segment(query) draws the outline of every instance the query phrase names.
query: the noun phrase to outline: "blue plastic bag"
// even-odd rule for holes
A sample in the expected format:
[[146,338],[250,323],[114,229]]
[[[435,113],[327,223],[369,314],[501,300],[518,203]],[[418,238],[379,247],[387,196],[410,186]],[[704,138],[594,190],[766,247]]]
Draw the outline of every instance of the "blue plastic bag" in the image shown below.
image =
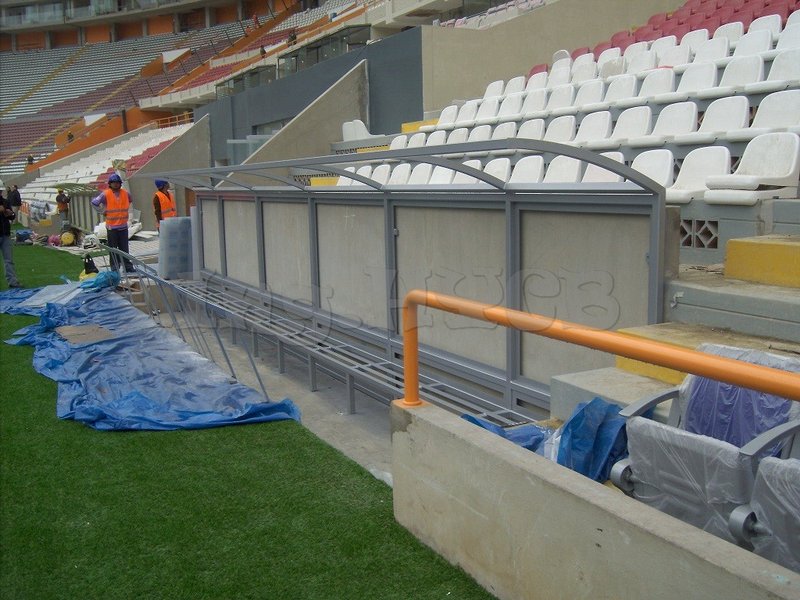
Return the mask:
[[612,465],[627,455],[627,438],[625,430],[625,420],[618,416],[621,407],[597,398],[587,403],[580,403],[563,427],[558,450],[558,463],[599,482],[607,481]]
[[533,424],[527,424],[507,429],[487,421],[471,415],[463,414],[462,418],[510,441],[515,444],[534,452],[542,442],[545,439],[552,433],[552,430]]
[[86,289],[99,289],[107,287],[116,287],[120,281],[120,276],[118,272],[114,271],[104,271],[99,273],[94,277],[89,279],[85,279],[80,285],[81,288]]

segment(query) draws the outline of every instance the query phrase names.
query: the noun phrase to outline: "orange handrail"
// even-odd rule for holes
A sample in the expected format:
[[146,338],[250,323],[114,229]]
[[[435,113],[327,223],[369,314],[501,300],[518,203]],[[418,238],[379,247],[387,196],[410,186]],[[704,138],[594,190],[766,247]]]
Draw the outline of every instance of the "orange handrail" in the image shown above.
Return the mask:
[[411,290],[406,296],[402,309],[403,329],[405,397],[401,402],[406,406],[417,406],[421,404],[419,397],[419,364],[417,308],[422,305],[452,313],[515,328],[527,332],[694,374],[795,400],[800,402],[800,375],[776,369],[678,347],[659,342],[632,337],[624,334],[596,329],[578,324],[447,295],[420,290]]

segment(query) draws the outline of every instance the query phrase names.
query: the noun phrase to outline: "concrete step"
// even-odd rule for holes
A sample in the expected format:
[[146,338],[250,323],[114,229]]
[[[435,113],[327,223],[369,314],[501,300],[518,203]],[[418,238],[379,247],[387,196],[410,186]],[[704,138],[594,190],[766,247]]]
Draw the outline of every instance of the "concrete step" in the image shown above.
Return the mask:
[[719,271],[701,267],[697,268],[682,266],[678,277],[666,281],[664,321],[704,325],[716,329],[726,329],[748,335],[771,338],[800,343],[800,294],[796,288],[762,284],[727,278]]
[[[612,367],[560,375],[552,377],[550,391],[551,395],[550,402],[551,418],[566,421],[579,402],[587,402],[596,397],[624,406],[673,387],[672,385],[656,379],[632,373],[622,369]],[[657,408],[654,415],[656,420],[666,423],[671,403],[667,401]]]
[[[744,334],[725,329],[702,325],[670,322],[660,324],[620,329],[621,333],[665,343],[680,347],[694,349],[702,343],[712,343],[744,348],[756,349],[796,357],[800,356],[800,344],[778,339]],[[655,379],[675,386],[681,383],[686,373],[618,356],[616,360],[616,367],[630,373]]]
[[774,234],[763,236],[729,240],[726,247],[725,278],[785,287],[800,288],[800,235],[782,235]]

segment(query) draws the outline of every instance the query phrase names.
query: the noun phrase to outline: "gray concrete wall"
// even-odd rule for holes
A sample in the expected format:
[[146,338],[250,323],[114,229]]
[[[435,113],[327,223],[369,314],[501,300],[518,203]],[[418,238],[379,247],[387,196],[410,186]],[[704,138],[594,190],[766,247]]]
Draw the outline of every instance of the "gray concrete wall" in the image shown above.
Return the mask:
[[222,265],[220,253],[221,248],[219,231],[220,223],[218,215],[218,202],[215,200],[203,200],[201,207],[202,243],[201,261],[204,268],[216,273],[222,273]]
[[[521,228],[522,256],[520,282],[523,292],[524,310],[561,320],[565,320],[607,330],[647,323],[647,306],[641,299],[647,295],[648,277],[647,251],[649,236],[649,219],[643,216],[601,215],[577,215],[573,213],[529,213],[523,213]],[[552,375],[610,366],[614,364],[614,356],[534,335],[523,335],[522,340],[522,374],[534,380],[547,384]]]
[[387,325],[387,315],[384,211],[382,207],[349,205],[334,205],[320,204],[317,209],[319,245],[320,295],[323,309],[368,326],[385,329]]
[[255,203],[251,201],[238,201],[224,200],[223,205],[224,213],[225,245],[226,257],[231,257],[227,261],[227,277],[249,285],[253,287],[259,287],[259,263],[258,258]]
[[592,47],[618,31],[644,24],[652,14],[674,10],[683,4],[683,0],[650,0],[635,2],[628,0],[560,0],[539,8],[517,18],[486,30],[471,30],[460,28],[423,27],[422,43],[423,63],[424,111],[439,110],[454,100],[481,97],[487,84],[492,81],[527,74],[531,67],[539,63],[550,63],[553,53],[561,48],[571,50],[585,46]]
[[[505,218],[504,211],[402,207],[397,210],[398,297],[402,299],[413,288],[460,296],[493,304],[503,304],[505,300],[505,259],[506,253]],[[498,326],[439,311],[420,308],[419,317],[420,332],[419,336],[422,343],[503,369],[506,362],[505,330]]]
[[[130,180],[131,190],[135,200],[135,207],[141,211],[142,224],[145,230],[155,230],[156,226],[152,200],[156,190],[153,177],[147,177],[151,173],[205,167],[211,166],[210,141],[210,120],[207,116],[198,120],[191,128],[186,131],[137,172],[135,177]],[[172,184],[179,216],[187,216],[185,187]]]
[[688,525],[547,460],[431,405],[406,410],[395,403],[391,408],[394,515],[400,524],[450,562],[463,568],[496,597],[511,600],[550,598],[611,600],[671,600],[675,598],[710,598],[732,600],[800,598],[800,575]]
[[311,304],[312,298],[308,206],[304,203],[264,203],[263,208],[264,234],[264,249],[267,289],[286,298]]

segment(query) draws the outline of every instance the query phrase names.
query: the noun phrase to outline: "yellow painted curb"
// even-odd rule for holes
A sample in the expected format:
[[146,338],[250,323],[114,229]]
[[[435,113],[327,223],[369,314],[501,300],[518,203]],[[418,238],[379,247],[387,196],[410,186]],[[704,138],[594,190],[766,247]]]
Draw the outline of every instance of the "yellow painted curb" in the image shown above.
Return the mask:
[[734,239],[729,241],[726,248],[725,277],[764,284],[796,288],[800,288],[800,236],[769,235],[751,238]]
[[401,133],[407,134],[408,133],[412,133],[418,131],[421,126],[431,125],[435,126],[439,119],[432,119],[426,120],[403,123],[401,126]]

